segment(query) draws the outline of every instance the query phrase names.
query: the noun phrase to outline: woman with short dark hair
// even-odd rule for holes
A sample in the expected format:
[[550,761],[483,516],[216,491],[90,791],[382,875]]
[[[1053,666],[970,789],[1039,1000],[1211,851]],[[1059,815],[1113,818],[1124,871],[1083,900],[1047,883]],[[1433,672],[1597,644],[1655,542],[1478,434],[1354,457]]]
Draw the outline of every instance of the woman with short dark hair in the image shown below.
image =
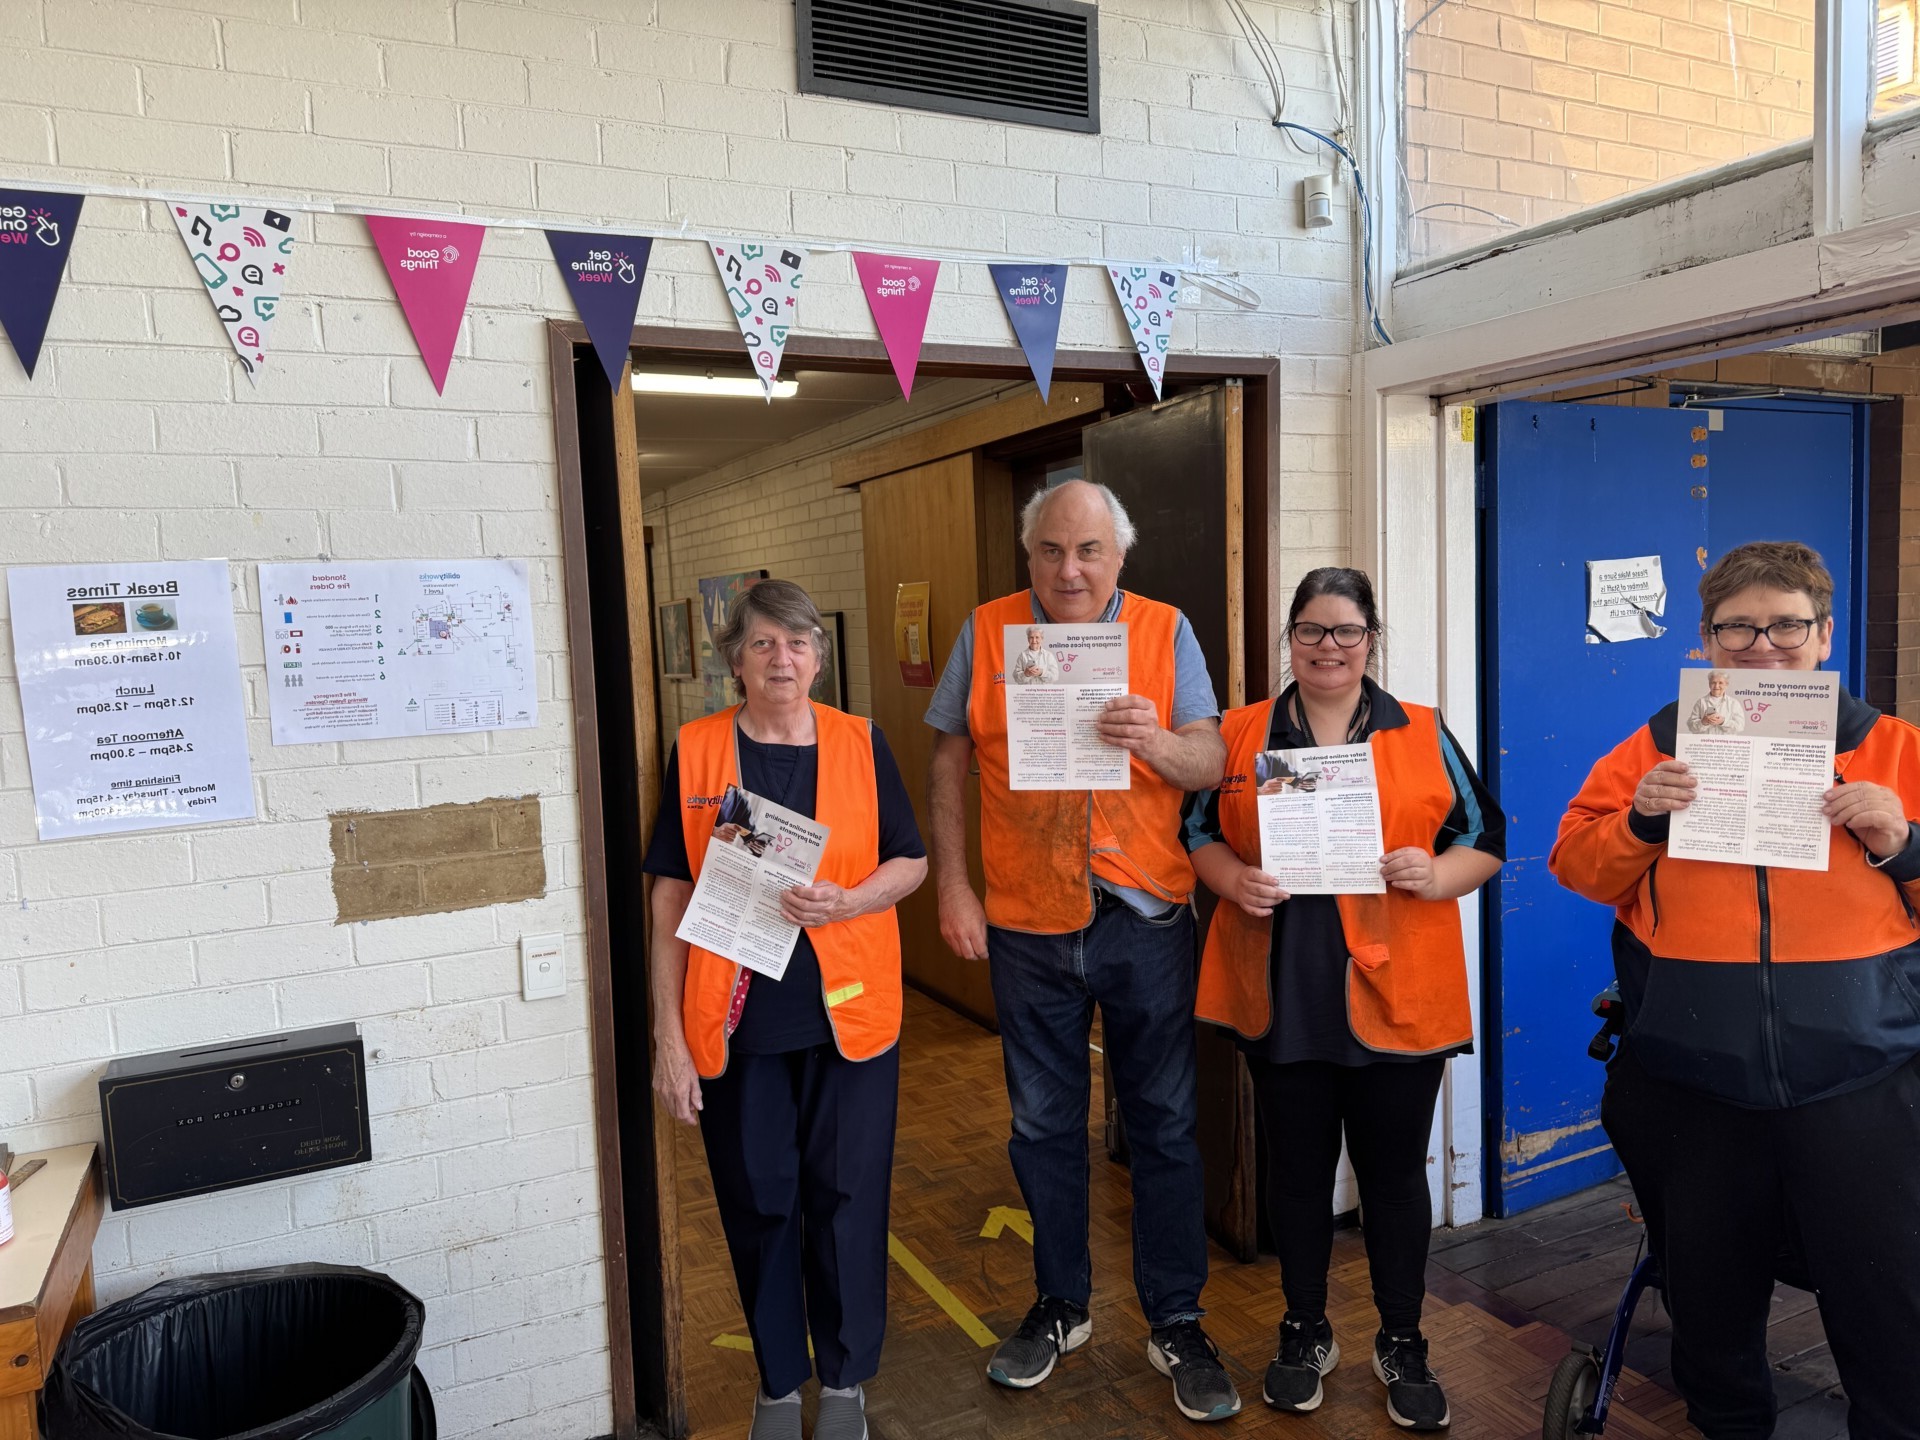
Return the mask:
[[[1607,1079],[1600,1117],[1643,1207],[1673,1326],[1672,1371],[1693,1423],[1711,1440],[1760,1440],[1774,1432],[1775,1406],[1766,1341],[1777,1256],[1795,1251],[1813,1285],[1850,1408],[1849,1432],[1862,1440],[1920,1436],[1920,1086],[1920,826],[1920,730],[1841,692],[1834,779],[1820,807],[1833,832],[1823,872],[1677,859],[1666,851],[1671,815],[1691,805],[1699,780],[1674,755],[1680,710],[1671,702],[1596,764],[1563,819],[1548,867],[1567,888],[1616,910],[1612,949],[1627,1026]],[[1701,579],[1701,636],[1709,665],[1729,671],[1813,671],[1833,645],[1832,578],[1813,549],[1795,542],[1755,542],[1730,551]]]
[[[1325,567],[1308,573],[1292,597],[1283,652],[1292,681],[1276,699],[1230,711],[1221,722],[1229,758],[1220,790],[1194,797],[1187,810],[1187,841],[1198,877],[1222,899],[1210,922],[1199,979],[1198,1016],[1235,1030],[1249,1066],[1268,1143],[1269,1214],[1288,1306],[1262,1390],[1269,1406],[1294,1413],[1315,1410],[1341,1353],[1326,1314],[1333,1227],[1332,1196],[1344,1133],[1360,1189],[1366,1244],[1380,1323],[1371,1358],[1394,1424],[1431,1431],[1450,1424],[1450,1408],[1429,1364],[1420,1325],[1431,1214],[1427,1144],[1446,1060],[1471,1050],[1473,1033],[1458,904],[1498,871],[1504,856],[1504,818],[1434,709],[1400,701],[1376,684],[1381,627],[1369,579],[1355,568]],[[1383,894],[1290,895],[1262,868],[1257,795],[1308,783],[1269,751],[1361,744],[1373,752],[1387,853],[1380,858]]]
[[[863,1383],[875,1375],[885,1328],[889,1195],[899,1078],[897,1044],[902,1010],[900,943],[893,906],[921,883],[928,867],[909,798],[884,738],[870,721],[809,700],[824,637],[820,614],[800,585],[768,579],[743,594],[715,640],[743,698],[740,704],[682,727],[668,765],[645,870],[653,876],[654,1089],[676,1120],[699,1125],[761,1379],[749,1440],[800,1440],[802,1384],[817,1370],[822,1388],[814,1440],[865,1440]],[[676,937],[718,823],[735,836],[752,836],[751,807],[740,791],[822,822],[829,835],[816,879],[781,896],[782,918],[803,928],[781,979],[753,972]]]

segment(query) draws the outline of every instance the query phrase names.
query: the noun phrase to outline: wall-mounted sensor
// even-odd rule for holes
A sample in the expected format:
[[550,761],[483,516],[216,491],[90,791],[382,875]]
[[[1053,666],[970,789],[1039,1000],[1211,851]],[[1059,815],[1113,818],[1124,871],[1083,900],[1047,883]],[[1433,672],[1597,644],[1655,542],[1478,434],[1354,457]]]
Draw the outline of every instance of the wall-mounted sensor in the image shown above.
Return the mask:
[[1322,173],[1306,177],[1301,183],[1301,199],[1303,211],[1303,225],[1307,228],[1320,228],[1330,226],[1334,221],[1331,213],[1332,179],[1330,174]]

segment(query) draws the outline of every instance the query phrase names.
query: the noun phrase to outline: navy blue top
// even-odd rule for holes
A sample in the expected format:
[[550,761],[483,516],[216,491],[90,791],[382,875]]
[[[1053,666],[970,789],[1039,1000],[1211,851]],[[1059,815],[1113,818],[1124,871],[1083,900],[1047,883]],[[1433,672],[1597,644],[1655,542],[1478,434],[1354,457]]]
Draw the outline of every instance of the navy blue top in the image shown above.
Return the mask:
[[[1274,1063],[1317,1061],[1349,1066],[1436,1059],[1369,1050],[1353,1036],[1347,1016],[1347,967],[1349,952],[1334,895],[1292,896],[1273,910],[1269,963],[1273,1018],[1265,1035],[1237,1040],[1247,1055]],[[1494,799],[1467,761],[1456,740],[1441,722],[1441,750],[1454,793],[1454,804],[1430,847],[1436,856],[1458,842],[1505,859],[1505,818]],[[1222,840],[1216,791],[1190,796],[1185,816],[1185,841],[1190,852]],[[1370,702],[1358,744],[1375,732],[1409,724],[1404,708],[1369,678],[1363,682]],[[1311,748],[1317,741],[1292,721],[1292,685],[1274,705],[1266,749]],[[1470,1043],[1444,1053],[1448,1055],[1471,1053]],[[1382,805],[1392,805],[1392,794],[1382,793]]]
[[[754,974],[741,1018],[730,1042],[730,1051],[745,1054],[778,1054],[833,1042],[818,959],[806,928],[802,929],[786,971],[780,981]],[[735,726],[741,788],[809,818],[816,818],[818,745],[761,744]],[[911,801],[881,730],[871,730],[879,814],[879,860],[925,857]],[[692,878],[679,811],[681,800],[676,744],[667,762],[653,834],[643,866],[646,873],[690,882]]]

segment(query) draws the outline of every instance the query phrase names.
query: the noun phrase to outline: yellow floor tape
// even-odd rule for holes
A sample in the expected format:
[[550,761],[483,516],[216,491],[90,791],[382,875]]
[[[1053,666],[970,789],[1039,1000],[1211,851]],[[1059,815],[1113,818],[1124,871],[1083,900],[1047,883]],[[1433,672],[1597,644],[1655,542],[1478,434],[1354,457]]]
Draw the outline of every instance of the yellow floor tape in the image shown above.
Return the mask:
[[[892,1260],[981,1348],[990,1348],[998,1344],[998,1338],[944,1285],[906,1244],[890,1231],[888,1237],[888,1253]],[[753,1348],[750,1337],[730,1333],[716,1336],[711,1343],[714,1347],[751,1353]],[[1010,1211],[1004,1223],[1011,1225],[1031,1243],[1031,1226],[1024,1212]]]

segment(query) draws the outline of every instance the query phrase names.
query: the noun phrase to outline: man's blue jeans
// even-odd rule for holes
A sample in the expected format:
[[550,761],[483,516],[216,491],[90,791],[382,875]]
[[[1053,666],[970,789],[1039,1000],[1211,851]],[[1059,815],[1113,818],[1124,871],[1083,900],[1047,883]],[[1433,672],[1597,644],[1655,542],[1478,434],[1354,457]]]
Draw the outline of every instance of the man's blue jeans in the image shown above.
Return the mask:
[[1195,930],[1191,907],[1182,905],[1161,919],[1146,919],[1112,896],[1097,890],[1094,919],[1084,930],[1050,936],[989,927],[988,949],[1013,1121],[1009,1155],[1033,1222],[1036,1280],[1039,1293],[1086,1306],[1090,1301],[1089,1178],[1090,1035],[1094,1005],[1102,1008],[1103,1036],[1132,1159],[1134,1278],[1144,1316],[1154,1327],[1201,1315],[1200,1295],[1207,1273],[1202,1163],[1196,1139]]

